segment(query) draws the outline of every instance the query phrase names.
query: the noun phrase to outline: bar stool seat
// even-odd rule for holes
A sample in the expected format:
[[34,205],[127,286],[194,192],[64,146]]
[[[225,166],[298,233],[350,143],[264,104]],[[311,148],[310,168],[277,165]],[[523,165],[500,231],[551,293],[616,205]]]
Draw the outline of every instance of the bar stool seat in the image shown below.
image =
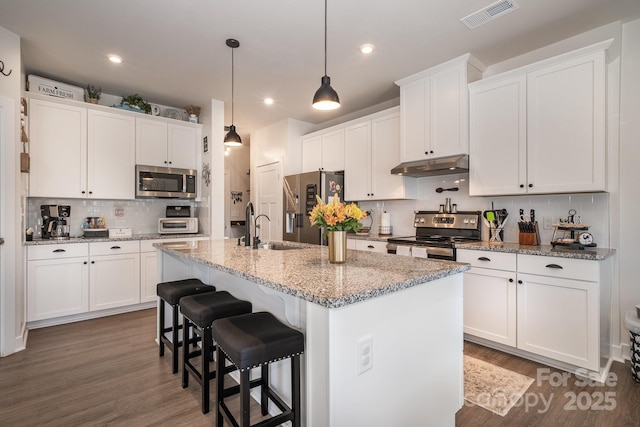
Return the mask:
[[[218,427],[223,426],[223,415],[234,425],[250,426],[249,393],[252,387],[261,386],[261,405],[262,415],[267,415],[269,399],[280,409],[282,413],[260,423],[261,427],[276,426],[290,420],[294,427],[300,426],[300,356],[304,350],[304,337],[302,333],[283,324],[269,312],[258,312],[221,319],[214,321],[212,327],[212,335],[217,344],[217,352],[216,369],[221,373],[228,359],[240,372],[240,385],[224,389],[224,371],[217,379],[217,394],[216,417]],[[281,360],[291,358],[291,382],[292,404],[290,408],[269,386],[269,364]],[[224,401],[225,397],[240,392],[241,423],[237,423]],[[250,381],[250,370],[255,367],[261,367],[261,379]]]
[[[164,356],[165,344],[172,353],[172,373],[178,373],[178,348],[183,344],[179,337],[179,329],[183,328],[179,324],[178,317],[178,303],[182,297],[192,295],[210,292],[214,292],[216,290],[214,286],[206,285],[196,278],[187,279],[157,283],[157,295],[161,300],[159,306],[159,320],[158,324],[159,342],[159,357]],[[172,310],[171,314],[172,318],[171,326],[165,328],[165,305],[162,301],[170,305]],[[171,340],[164,334],[171,332]]]
[[[207,293],[183,297],[179,303],[180,311],[183,316],[184,333],[186,337],[183,352],[183,365],[182,388],[188,387],[189,375],[193,375],[194,379],[200,384],[202,392],[202,411],[205,415],[209,410],[210,380],[216,377],[216,370],[211,371],[209,364],[214,347],[211,332],[211,325],[215,320],[237,315],[252,313],[252,303],[238,299],[226,291]],[[191,361],[200,355],[200,371]],[[195,345],[201,341],[201,347],[191,351],[191,346]],[[224,368],[228,371],[234,370],[234,367]]]

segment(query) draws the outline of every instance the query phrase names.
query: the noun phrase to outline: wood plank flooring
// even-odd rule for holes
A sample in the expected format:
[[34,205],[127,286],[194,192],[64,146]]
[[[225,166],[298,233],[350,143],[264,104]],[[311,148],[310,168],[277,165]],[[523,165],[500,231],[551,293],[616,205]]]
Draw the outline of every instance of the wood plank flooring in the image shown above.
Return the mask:
[[[170,353],[159,359],[155,340],[155,310],[144,310],[109,317],[30,331],[28,345],[25,351],[0,359],[0,426],[135,426],[160,425],[209,426],[214,422],[213,411],[204,416],[200,410],[200,388],[193,380],[187,390],[182,389],[180,374],[172,375],[170,371]],[[564,386],[558,385],[562,372],[543,365],[470,343],[465,343],[465,353],[537,379],[544,368],[553,381],[545,379],[534,382],[525,395],[523,400],[503,418],[479,407],[465,406],[456,415],[456,426],[640,426],[640,385],[632,380],[628,364],[614,363],[612,371],[616,378],[615,386],[584,386],[573,376],[567,379]],[[253,422],[259,420],[259,407],[254,404],[251,413],[258,416]],[[425,414],[424,426],[429,426],[429,415]]]

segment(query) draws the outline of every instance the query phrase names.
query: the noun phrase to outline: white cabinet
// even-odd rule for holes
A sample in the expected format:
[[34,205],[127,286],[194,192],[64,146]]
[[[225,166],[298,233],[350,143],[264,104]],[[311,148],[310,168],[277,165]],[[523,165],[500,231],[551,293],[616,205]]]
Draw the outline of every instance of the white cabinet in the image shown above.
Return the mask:
[[136,118],[136,163],[154,166],[163,166],[186,169],[197,169],[197,161],[199,134],[200,132],[197,126],[172,124],[154,120]]
[[77,244],[65,244],[28,247],[27,251],[28,259],[27,284],[27,321],[36,321],[86,312],[88,308],[88,293],[89,289],[88,272],[88,244],[84,243]]
[[103,199],[135,199],[135,122],[133,117],[101,111],[89,110],[88,115],[87,185],[88,191],[88,197]]
[[310,172],[319,170],[332,171],[342,171],[345,167],[345,155],[344,151],[345,147],[344,130],[342,127],[336,128],[334,127],[302,137],[302,172]]
[[598,371],[600,363],[600,285],[599,262],[523,255],[518,255],[518,306],[517,310],[518,340],[518,348],[527,351],[591,370]]
[[66,104],[41,100],[32,98],[29,102],[28,114],[29,122],[29,148],[30,158],[29,193],[30,197],[50,197],[71,198],[86,197],[87,115],[87,109]]
[[467,83],[479,79],[484,66],[469,53],[448,62],[400,80],[396,82],[400,87],[401,131],[401,149],[400,156],[402,162],[415,161],[430,158],[437,158],[460,154],[467,154],[469,149],[468,134],[468,98]]
[[99,242],[90,244],[90,269],[89,310],[93,311],[140,303],[140,266],[139,241],[118,241],[116,242]]
[[472,268],[464,273],[463,294],[464,322],[464,332],[479,337],[514,347],[516,346],[516,254],[475,251],[457,249],[457,261],[471,264]]
[[347,248],[350,249],[380,253],[387,253],[387,241],[360,240],[362,239],[347,239]]
[[29,193],[31,197],[82,198],[103,199],[132,199],[136,196],[134,192],[135,150],[135,131],[134,118],[126,115],[79,107],[61,102],[53,102],[32,98],[29,103],[31,172],[30,176]]
[[394,111],[371,116],[371,118],[345,127],[345,189],[344,196],[345,200],[384,200],[412,198],[416,198],[416,184],[414,179],[390,174],[391,169],[400,162],[399,156],[400,116],[398,112]]
[[552,360],[597,372],[607,360],[608,354],[601,361],[601,349],[609,344],[610,292],[610,263],[606,261],[581,260],[555,257],[457,249],[457,261],[470,263],[472,268],[464,274],[464,332],[472,336],[511,347],[527,354],[543,356]]
[[469,189],[470,195],[495,195],[606,191],[606,93],[605,53],[601,44],[591,53],[580,52],[568,54],[484,80],[469,85],[470,97],[470,166]]

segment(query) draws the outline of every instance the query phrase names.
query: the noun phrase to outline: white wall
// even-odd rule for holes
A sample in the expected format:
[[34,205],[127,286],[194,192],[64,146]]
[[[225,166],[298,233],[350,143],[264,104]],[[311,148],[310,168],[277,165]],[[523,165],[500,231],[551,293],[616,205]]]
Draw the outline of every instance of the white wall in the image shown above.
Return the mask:
[[10,121],[2,126],[0,153],[0,237],[4,237],[5,243],[0,249],[0,356],[4,356],[24,348],[24,289],[22,285],[24,277],[24,248],[22,244],[24,229],[21,215],[24,189],[19,166],[19,113],[22,69],[20,51],[20,38],[0,26],[0,58],[4,63],[4,74],[12,73],[8,76],[0,75],[0,96],[6,97],[14,106],[11,117],[7,117]]
[[[248,173],[250,169],[250,145],[244,144],[239,147],[231,147],[225,157],[225,172],[229,174],[229,183],[230,181],[229,191],[225,193],[225,205],[230,205],[230,220],[245,220],[245,215],[244,207],[249,200],[250,192],[250,176]],[[241,200],[232,199],[230,192],[237,192],[242,193]]]
[[[640,304],[640,280],[638,276],[638,257],[640,237],[640,228],[637,223],[637,214],[640,210],[640,192],[638,188],[640,181],[640,168],[637,163],[640,158],[640,19],[623,25],[622,31],[621,78],[620,111],[620,159],[619,166],[620,188],[620,208],[619,212],[620,234],[619,257],[620,268],[619,272],[620,288],[620,318],[624,319],[625,312],[633,309],[635,304]],[[622,343],[628,343],[628,334],[621,320],[621,339]]]

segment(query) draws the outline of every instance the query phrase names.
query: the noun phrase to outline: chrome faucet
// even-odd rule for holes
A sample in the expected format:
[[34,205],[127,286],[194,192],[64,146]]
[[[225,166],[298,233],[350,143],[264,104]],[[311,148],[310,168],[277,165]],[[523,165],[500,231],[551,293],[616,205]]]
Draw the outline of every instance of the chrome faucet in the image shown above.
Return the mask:
[[250,200],[247,204],[246,208],[245,217],[245,231],[244,240],[245,246],[250,246],[251,244],[250,230],[251,222],[251,216],[254,215],[254,210],[253,205],[251,201]]
[[258,249],[258,246],[261,242],[258,235],[258,219],[261,217],[266,217],[270,222],[270,218],[265,214],[261,214],[255,217],[254,232],[255,235],[253,241],[253,249]]

